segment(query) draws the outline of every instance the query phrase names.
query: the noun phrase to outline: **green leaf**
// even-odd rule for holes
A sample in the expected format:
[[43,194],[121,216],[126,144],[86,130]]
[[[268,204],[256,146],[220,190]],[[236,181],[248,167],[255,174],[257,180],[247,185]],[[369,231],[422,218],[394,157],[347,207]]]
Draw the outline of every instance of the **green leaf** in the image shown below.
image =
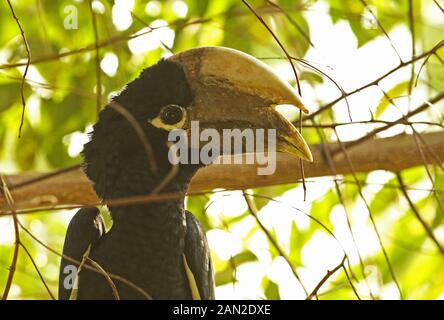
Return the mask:
[[232,258],[226,263],[226,267],[220,271],[217,271],[215,275],[215,280],[216,286],[218,286],[234,282],[235,268],[245,263],[257,261],[257,257],[253,253],[249,251],[245,251],[236,255]]
[[307,232],[303,232],[299,231],[295,222],[292,222],[290,237],[290,246],[289,259],[294,263],[297,265],[301,265],[301,251],[303,246],[309,238],[309,236],[307,236]]
[[265,297],[269,300],[280,300],[279,287],[278,285],[266,277],[264,277],[262,281],[262,286],[264,289]]
[[304,71],[306,72],[301,72],[299,75],[299,79],[302,80],[308,81],[310,83],[316,85],[314,84],[319,84],[323,83],[324,80],[322,76],[317,73],[309,71]]
[[376,215],[383,212],[385,210],[390,206],[394,204],[398,196],[397,188],[392,187],[397,185],[397,179],[395,178],[387,182],[381,190],[377,192],[370,204],[370,211]]
[[409,86],[409,82],[405,81],[397,84],[392,88],[388,91],[386,92],[388,97],[384,96],[381,99],[376,109],[376,118],[379,118],[392,102],[391,100],[396,98],[407,92]]
[[[331,224],[329,217],[330,213],[334,206],[340,203],[335,189],[330,189],[324,196],[318,200],[315,200],[312,204],[310,212],[310,215],[320,221],[326,227],[331,231],[333,231],[333,227]],[[316,222],[312,220],[311,221],[312,228],[309,228],[313,231],[318,229],[325,230]]]
[[208,202],[208,198],[204,195],[192,195],[186,197],[186,209],[189,211],[198,219],[202,226],[205,231],[209,230],[213,228],[213,227],[207,216],[206,211],[206,206]]
[[258,210],[262,209],[263,207],[269,203],[270,199],[272,199],[278,196],[280,196],[287,191],[288,191],[294,188],[299,184],[286,184],[282,185],[270,186],[258,188],[253,189],[253,194],[256,195],[252,197],[253,200]]
[[38,139],[36,136],[34,131],[30,125],[29,121],[25,121],[22,129],[21,138],[17,142],[15,149],[15,160],[16,162],[22,170],[31,170],[34,166],[37,154],[38,154],[40,146]]
[[[5,83],[0,85],[0,112],[4,111],[11,107],[15,103],[21,103],[21,85],[19,81],[15,83]],[[29,95],[31,90],[28,85],[25,85],[24,90],[25,96],[25,100]]]

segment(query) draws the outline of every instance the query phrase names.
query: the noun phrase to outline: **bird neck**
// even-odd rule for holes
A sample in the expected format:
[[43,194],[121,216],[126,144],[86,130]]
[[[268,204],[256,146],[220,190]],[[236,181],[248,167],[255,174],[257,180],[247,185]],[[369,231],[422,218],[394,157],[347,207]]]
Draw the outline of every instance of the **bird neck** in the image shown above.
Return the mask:
[[[201,165],[179,165],[177,173],[169,179],[165,178],[172,172],[170,164],[165,163],[159,167],[159,171],[154,175],[147,167],[146,161],[129,161],[115,180],[112,187],[107,189],[106,195],[108,199],[125,198],[130,198],[136,196],[141,196],[150,194],[161,185],[164,187],[158,193],[167,193],[180,192],[185,194],[192,178]],[[111,206],[110,210],[114,223],[119,224],[139,224],[145,221],[149,224],[156,223],[170,225],[175,219],[177,223],[182,224],[181,216],[183,212],[184,200],[184,196],[179,198],[159,201],[151,201],[137,205]]]

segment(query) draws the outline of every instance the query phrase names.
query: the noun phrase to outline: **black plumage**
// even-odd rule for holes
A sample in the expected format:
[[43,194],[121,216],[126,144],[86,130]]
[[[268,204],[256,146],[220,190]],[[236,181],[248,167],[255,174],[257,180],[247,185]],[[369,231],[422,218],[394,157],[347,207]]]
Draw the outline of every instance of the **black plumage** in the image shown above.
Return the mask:
[[186,220],[187,230],[185,240],[185,255],[189,266],[195,278],[200,297],[209,298],[214,298],[214,280],[212,276],[213,272],[212,266],[208,252],[210,250],[208,246],[204,232],[198,220],[188,211],[186,211]]
[[[80,252],[85,249],[85,243],[90,239],[95,242],[89,257],[100,265],[105,271],[119,276],[135,284],[155,299],[192,299],[190,287],[185,270],[183,254],[188,253],[190,257],[188,263],[193,272],[203,300],[214,298],[214,290],[213,271],[204,233],[195,218],[184,211],[182,199],[154,203],[109,207],[113,220],[112,229],[97,240],[94,236],[87,238],[82,236],[86,230],[83,222],[79,223],[86,211],[81,210],[77,213],[68,229],[64,247],[64,254],[80,260]],[[192,94],[182,67],[178,63],[162,60],[158,64],[146,69],[117,96],[112,99],[130,112],[139,123],[152,146],[158,166],[156,173],[151,171],[147,154],[132,126],[124,117],[109,106],[105,107],[94,127],[90,142],[84,148],[85,172],[94,184],[94,188],[98,196],[105,200],[149,194],[161,182],[171,169],[171,165],[168,160],[167,131],[147,125],[147,119],[153,119],[159,112],[161,107],[170,104],[176,104],[186,108],[192,100]],[[109,283],[98,273],[83,268],[80,277],[77,299],[113,299],[112,291]],[[189,181],[201,165],[181,165],[178,173],[170,183],[164,188],[162,192],[186,191]],[[122,281],[114,280],[121,299],[145,299],[141,293]],[[61,287],[59,297],[65,299],[69,297],[69,291]],[[62,285],[65,274],[61,271],[59,280]],[[71,262],[62,259],[62,267]]]
[[[65,300],[69,299],[71,294],[71,288],[74,284],[73,269],[68,266],[75,266],[77,262],[81,262],[85,253],[91,245],[91,249],[95,248],[100,238],[103,234],[105,229],[105,225],[98,209],[93,208],[91,209],[82,209],[77,212],[71,220],[65,238],[64,253],[68,255],[68,257],[62,259],[60,269],[59,296],[60,299]],[[67,260],[70,258],[76,261]]]
[[[307,112],[299,97],[288,84],[280,79],[262,62],[234,49],[218,47],[200,47],[179,53],[143,71],[139,77],[125,87],[101,113],[92,133],[91,140],[84,148],[85,172],[90,179],[99,198],[109,200],[150,194],[158,191],[158,186],[162,185],[162,192],[186,192],[192,177],[205,161],[194,164],[180,163],[174,175],[169,157],[168,137],[171,130],[178,128],[186,131],[191,141],[186,150],[199,153],[206,148],[192,137],[193,121],[198,121],[202,129],[210,129],[218,134],[216,141],[225,134],[225,129],[236,129],[238,137],[242,130],[271,129],[277,132],[274,140],[264,139],[275,147],[269,150],[289,153],[311,162],[312,155],[305,141],[292,124],[275,110],[275,104],[293,104]],[[94,264],[109,273],[118,276],[113,278],[119,297],[123,299],[142,299],[147,297],[143,292],[155,299],[214,299],[214,282],[210,254],[204,232],[195,217],[184,209],[182,199],[121,206],[114,205],[108,206],[114,223],[111,229],[101,236],[93,226],[102,226],[96,220],[97,210],[79,210],[68,229],[64,249],[65,255]],[[79,275],[79,289],[75,292],[78,299],[113,299],[117,295],[103,273],[95,272],[87,268],[81,268]],[[241,148],[231,148],[228,154],[233,155],[247,149],[246,145],[254,140],[240,138]],[[67,278],[62,269],[70,263],[64,257],[59,281],[62,285]],[[69,288],[60,287],[60,299],[71,297]],[[149,140],[153,155],[149,151],[141,136]],[[90,260],[83,259],[86,251]]]

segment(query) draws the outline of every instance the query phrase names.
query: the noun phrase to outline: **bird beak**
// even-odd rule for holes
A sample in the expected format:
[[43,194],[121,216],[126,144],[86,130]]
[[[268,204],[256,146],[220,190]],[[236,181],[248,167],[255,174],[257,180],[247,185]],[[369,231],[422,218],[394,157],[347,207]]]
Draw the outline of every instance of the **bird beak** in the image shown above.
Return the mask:
[[194,94],[193,103],[189,108],[188,123],[186,129],[189,129],[190,121],[199,121],[200,129],[213,128],[221,132],[225,129],[276,129],[276,151],[295,155],[306,161],[313,161],[312,155],[304,139],[293,125],[279,113],[275,110],[275,106],[281,104],[291,104],[307,113],[308,111],[295,91],[289,84],[278,77],[267,65],[251,56],[236,50],[222,47],[202,47],[183,52],[172,56],[169,60],[179,63],[184,69],[189,84]]

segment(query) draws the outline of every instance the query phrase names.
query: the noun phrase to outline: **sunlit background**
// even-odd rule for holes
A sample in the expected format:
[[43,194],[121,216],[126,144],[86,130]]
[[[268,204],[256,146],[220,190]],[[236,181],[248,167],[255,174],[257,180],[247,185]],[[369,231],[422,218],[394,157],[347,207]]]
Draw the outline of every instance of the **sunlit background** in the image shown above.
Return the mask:
[[[215,264],[218,299],[304,299],[329,271],[339,265],[346,253],[348,275],[340,268],[318,291],[318,299],[399,299],[401,295],[382,251],[383,244],[404,299],[444,299],[444,259],[413,214],[392,173],[384,171],[356,175],[363,184],[361,197],[353,176],[336,176],[340,194],[335,186],[334,177],[310,178],[306,180],[307,192],[305,202],[303,186],[299,183],[254,189],[258,218],[269,233],[263,230],[249,210],[242,191],[222,191],[187,198],[187,208],[197,216],[205,228]],[[24,89],[26,108],[22,137],[17,138],[21,112],[20,83],[25,67],[4,67],[8,64],[26,61],[26,53],[19,30],[5,0],[0,6],[0,172],[9,174],[31,171],[48,171],[81,162],[80,153],[96,118],[96,69],[94,45],[95,40],[88,1],[11,0],[25,32],[33,59],[49,57],[46,61],[30,65]],[[324,74],[296,62],[303,99],[311,112],[341,96],[340,88],[348,93],[369,83],[417,55],[427,51],[444,39],[444,2],[440,0],[413,0],[410,9],[408,0],[354,0],[282,1],[275,4],[265,1],[249,1],[293,56],[303,59]],[[296,87],[295,76],[283,52],[265,28],[240,0],[222,1],[104,1],[94,0],[91,5],[97,17],[99,42],[111,41],[99,49],[103,97],[109,97],[146,67],[176,52],[201,45],[223,45],[241,50],[260,58]],[[394,121],[444,89],[444,49],[440,49],[420,69],[423,59],[414,64],[415,84],[409,89],[412,72],[410,63],[376,84],[349,96],[350,115],[345,98],[335,104],[332,109],[316,117],[317,124],[357,122],[337,127],[338,138],[332,129],[304,128],[303,134],[309,143],[320,143],[320,132],[327,141],[350,141],[365,135],[381,123],[360,123],[371,120]],[[430,167],[431,180],[423,166],[403,171],[410,196],[439,241],[444,245],[443,215],[438,204],[444,200],[444,174],[438,167]],[[41,241],[57,251],[61,251],[67,225],[76,210],[31,213],[19,219]],[[26,254],[21,251],[15,277],[9,297],[20,299],[48,299],[49,295]],[[22,239],[53,293],[57,292],[59,258],[23,232]],[[11,217],[0,217],[0,290],[3,290],[12,256],[14,235]],[[409,120],[442,123],[444,104],[440,102]],[[399,124],[377,135],[383,137],[412,132],[411,126]],[[72,12],[77,12],[78,29],[66,29],[63,24]],[[429,124],[415,124],[414,129],[420,133],[443,129]],[[281,111],[292,121],[300,115],[293,107],[281,107]],[[409,10],[413,10],[414,50]],[[286,257],[279,253],[270,236],[274,238]],[[369,212],[375,218],[376,231],[369,217]],[[87,48],[73,54],[62,55],[81,48]],[[394,100],[389,103],[384,93]]]

